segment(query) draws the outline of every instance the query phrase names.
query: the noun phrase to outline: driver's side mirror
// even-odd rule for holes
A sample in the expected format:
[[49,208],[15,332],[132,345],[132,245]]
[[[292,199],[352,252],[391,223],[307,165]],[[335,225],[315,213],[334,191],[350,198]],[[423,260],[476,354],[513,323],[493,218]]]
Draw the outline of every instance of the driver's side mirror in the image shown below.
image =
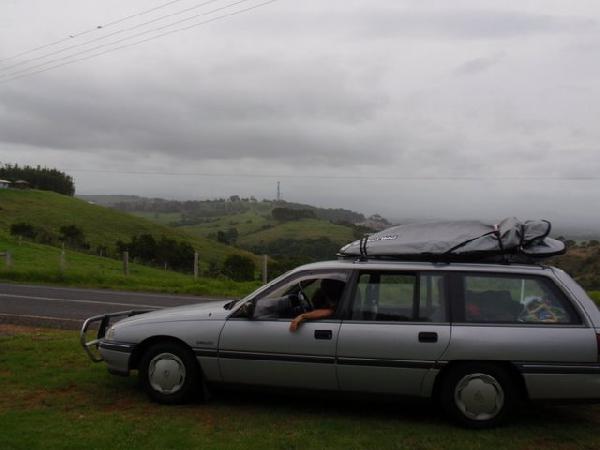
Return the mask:
[[248,301],[241,305],[236,314],[236,317],[240,317],[245,318],[252,319],[253,315],[254,315],[255,305],[253,301]]

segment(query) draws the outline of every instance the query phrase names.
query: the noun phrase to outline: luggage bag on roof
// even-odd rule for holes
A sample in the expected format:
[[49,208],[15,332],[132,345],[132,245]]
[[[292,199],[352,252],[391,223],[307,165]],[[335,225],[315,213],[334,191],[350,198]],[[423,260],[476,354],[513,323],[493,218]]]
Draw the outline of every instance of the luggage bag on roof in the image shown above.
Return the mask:
[[522,222],[515,218],[507,218],[495,226],[475,221],[432,222],[407,224],[395,226],[353,242],[341,248],[339,253],[340,257],[449,261],[475,261],[479,260],[526,261],[552,256],[564,253],[566,248],[563,242],[548,237],[551,230],[550,222],[543,220],[530,220]]

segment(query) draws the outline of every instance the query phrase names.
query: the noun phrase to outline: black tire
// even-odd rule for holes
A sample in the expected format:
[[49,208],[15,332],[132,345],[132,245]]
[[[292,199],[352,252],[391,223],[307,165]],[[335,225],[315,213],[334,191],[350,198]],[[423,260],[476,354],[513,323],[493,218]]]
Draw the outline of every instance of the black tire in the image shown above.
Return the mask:
[[451,368],[445,375],[442,381],[440,399],[443,410],[449,417],[462,426],[478,429],[494,427],[499,425],[505,421],[514,407],[518,399],[516,386],[512,374],[499,365],[491,363],[464,363]]
[[[204,396],[203,382],[199,365],[192,351],[180,344],[169,342],[153,344],[143,353],[139,367],[139,375],[142,386],[152,401],[164,404],[178,404],[185,403],[195,400],[203,400]],[[162,377],[158,375],[157,370],[162,371]],[[159,386],[163,387],[162,392]]]

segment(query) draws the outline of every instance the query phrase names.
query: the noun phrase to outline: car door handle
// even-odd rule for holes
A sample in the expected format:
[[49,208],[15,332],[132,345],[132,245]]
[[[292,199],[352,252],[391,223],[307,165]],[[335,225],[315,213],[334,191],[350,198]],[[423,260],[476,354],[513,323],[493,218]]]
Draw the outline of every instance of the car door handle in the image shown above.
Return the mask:
[[332,338],[332,331],[330,330],[316,330],[315,329],[314,334],[315,339],[327,340],[331,340]]
[[438,341],[438,334],[435,332],[421,332],[418,334],[418,338],[419,342],[428,343],[434,343]]

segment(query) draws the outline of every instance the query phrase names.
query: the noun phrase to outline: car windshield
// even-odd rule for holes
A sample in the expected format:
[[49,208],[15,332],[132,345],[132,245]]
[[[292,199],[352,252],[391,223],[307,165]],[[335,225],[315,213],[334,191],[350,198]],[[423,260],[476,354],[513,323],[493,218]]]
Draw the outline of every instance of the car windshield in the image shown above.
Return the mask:
[[236,306],[256,296],[264,291],[268,288],[278,283],[289,275],[292,271],[288,271],[266,284],[260,287],[245,297],[240,299],[229,302],[224,305],[224,309],[228,310],[232,309]]

